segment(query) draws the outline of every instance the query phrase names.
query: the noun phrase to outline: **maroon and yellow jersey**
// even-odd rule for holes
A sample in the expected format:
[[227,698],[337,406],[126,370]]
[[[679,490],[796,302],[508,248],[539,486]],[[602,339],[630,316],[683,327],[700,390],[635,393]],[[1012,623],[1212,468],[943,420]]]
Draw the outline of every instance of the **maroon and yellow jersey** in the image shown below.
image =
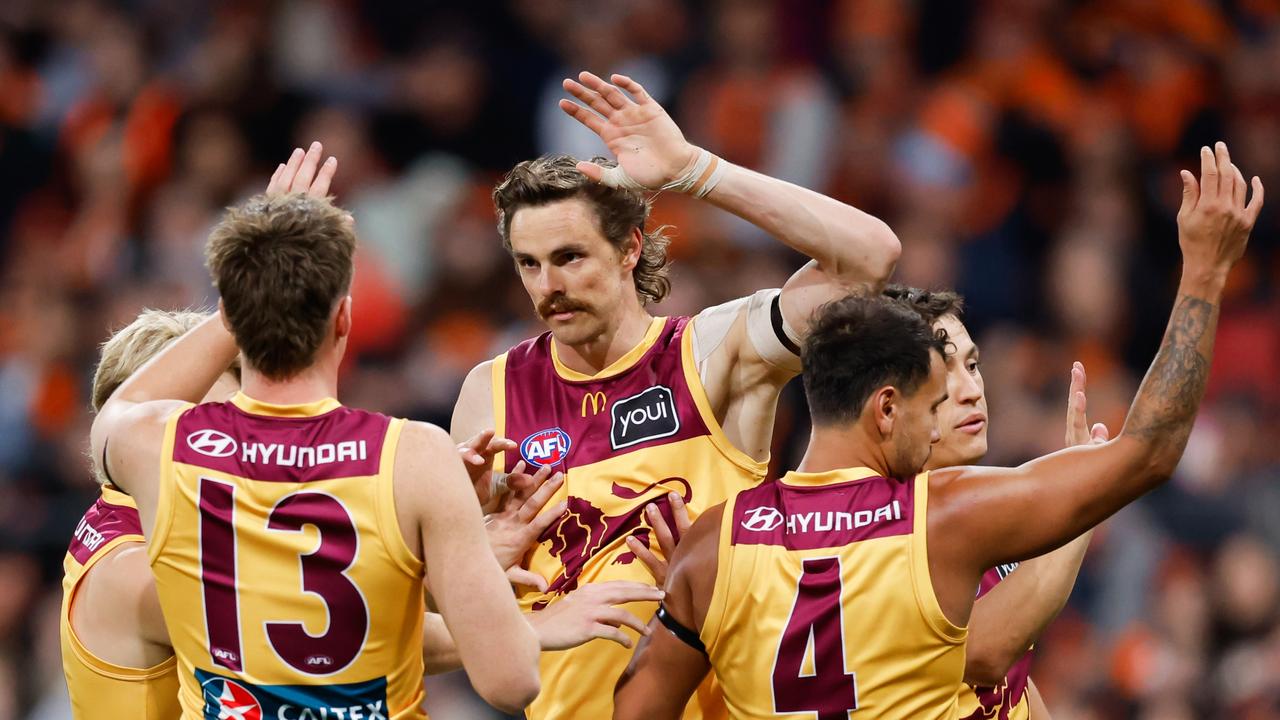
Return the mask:
[[[1029,700],[1026,693],[1033,652],[1028,650],[1008,671],[1003,684],[995,687],[965,685],[961,688],[959,701],[962,720],[1029,720]],[[1018,567],[1018,563],[1014,562],[987,571],[982,577],[977,596],[981,598]]]
[[[516,346],[493,362],[494,414],[497,433],[519,443],[519,450],[498,461],[509,472],[521,458],[535,468],[549,465],[566,474],[557,499],[568,500],[568,512],[543,535],[523,565],[546,578],[550,586],[546,593],[523,587],[518,599],[525,610],[538,611],[582,584],[618,580],[654,583],[651,573],[626,547],[625,538],[634,535],[656,552],[660,550],[643,513],[647,505],[656,505],[667,522],[673,521],[667,493],[679,493],[693,517],[763,479],[766,467],[732,446],[717,423],[694,364],[688,318],[654,318],[642,343],[594,377],[574,372],[560,364],[549,333]],[[542,692],[527,712],[528,718],[611,718],[613,687],[631,657],[631,651],[613,642],[597,640],[572,650],[541,655]],[[722,716],[724,710],[717,690],[709,682],[691,703],[686,718]],[[653,615],[657,603],[636,603],[626,608],[645,620]]]
[[815,474],[789,473],[778,481],[743,492],[726,505],[720,530],[717,577],[700,636],[723,690],[731,715],[736,718],[774,718],[955,720],[958,716],[957,693],[963,679],[965,630],[948,622],[937,602],[929,573],[926,541],[928,473],[907,481],[883,478],[863,467]]
[[396,449],[404,421],[345,407],[331,399],[304,405],[269,405],[238,393],[230,402],[196,405],[174,413],[166,428],[157,514],[149,548],[161,604],[178,661],[182,712],[187,720],[236,717],[246,720],[299,720],[303,718],[356,718],[382,720],[424,717],[422,675],[423,567],[404,540],[395,512],[392,478]]
[[100,497],[78,523],[64,560],[63,597],[60,613],[60,635],[63,667],[74,716],[78,720],[112,720],[125,717],[143,720],[172,720],[180,715],[176,659],[172,657],[150,668],[140,669],[119,666],[97,657],[80,642],[70,623],[71,611],[80,582],[97,563],[118,547],[132,543],[143,544],[144,540],[140,519],[132,498],[109,486],[103,486]]

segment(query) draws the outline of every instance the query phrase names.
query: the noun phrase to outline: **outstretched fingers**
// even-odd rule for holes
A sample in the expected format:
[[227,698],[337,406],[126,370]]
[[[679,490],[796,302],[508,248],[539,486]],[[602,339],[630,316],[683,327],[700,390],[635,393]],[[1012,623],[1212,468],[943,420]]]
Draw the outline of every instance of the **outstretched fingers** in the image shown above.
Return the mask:
[[1219,174],[1215,154],[1208,146],[1202,146],[1200,153],[1201,166],[1200,195],[1202,201],[1212,201],[1217,199],[1219,190]]
[[1262,209],[1264,198],[1264,189],[1262,181],[1258,176],[1253,176],[1252,181],[1253,195],[1245,209],[1246,218],[1251,227],[1255,223]]
[[606,117],[610,115],[614,109],[600,94],[572,79],[565,79],[562,83],[562,88],[589,108],[599,114]]
[[605,130],[605,120],[595,113],[588,109],[574,102],[567,99],[560,99],[559,106],[561,110],[599,136]]
[[626,91],[638,105],[653,101],[651,97],[640,83],[627,76],[619,74],[614,74],[610,77],[612,82]]
[[630,99],[615,86],[605,81],[601,78],[587,71],[581,71],[578,77],[579,81],[588,88],[599,94],[599,96],[613,108],[619,110],[633,104]]

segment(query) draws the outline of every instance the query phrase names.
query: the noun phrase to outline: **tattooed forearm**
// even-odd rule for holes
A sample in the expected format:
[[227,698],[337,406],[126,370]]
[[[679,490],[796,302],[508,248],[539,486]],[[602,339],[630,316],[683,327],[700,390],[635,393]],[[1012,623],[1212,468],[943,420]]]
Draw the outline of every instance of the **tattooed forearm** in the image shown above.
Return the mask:
[[1171,316],[1163,343],[1140,388],[1125,424],[1124,433],[1155,444],[1179,456],[1189,435],[1208,378],[1218,308],[1215,304],[1195,297],[1185,295],[1180,298]]

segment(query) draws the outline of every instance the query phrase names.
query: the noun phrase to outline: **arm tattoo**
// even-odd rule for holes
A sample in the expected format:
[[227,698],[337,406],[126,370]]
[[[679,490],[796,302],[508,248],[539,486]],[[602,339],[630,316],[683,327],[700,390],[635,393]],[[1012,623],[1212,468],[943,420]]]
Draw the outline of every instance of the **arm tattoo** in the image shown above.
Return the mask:
[[[1135,437],[1180,453],[1188,437],[1207,383],[1218,307],[1214,304],[1192,296],[1182,296],[1171,316],[1164,340],[1144,380],[1127,419],[1125,431]],[[1207,342],[1207,347],[1202,350],[1201,345]]]

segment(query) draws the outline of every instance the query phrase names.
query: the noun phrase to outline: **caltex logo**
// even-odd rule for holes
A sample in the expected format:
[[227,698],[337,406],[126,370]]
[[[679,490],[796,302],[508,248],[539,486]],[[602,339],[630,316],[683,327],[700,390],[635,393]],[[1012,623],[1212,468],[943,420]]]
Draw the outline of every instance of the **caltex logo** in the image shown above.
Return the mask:
[[754,508],[746,512],[742,525],[745,530],[756,532],[767,532],[777,528],[783,523],[783,517],[778,509],[766,506]]
[[260,704],[253,694],[242,685],[230,679],[216,677],[207,681],[203,686],[205,702],[205,720],[262,720],[263,712]]
[[211,457],[226,457],[234,454],[237,449],[237,443],[233,438],[222,432],[210,428],[193,432],[187,436],[186,441],[188,445],[192,450]]

